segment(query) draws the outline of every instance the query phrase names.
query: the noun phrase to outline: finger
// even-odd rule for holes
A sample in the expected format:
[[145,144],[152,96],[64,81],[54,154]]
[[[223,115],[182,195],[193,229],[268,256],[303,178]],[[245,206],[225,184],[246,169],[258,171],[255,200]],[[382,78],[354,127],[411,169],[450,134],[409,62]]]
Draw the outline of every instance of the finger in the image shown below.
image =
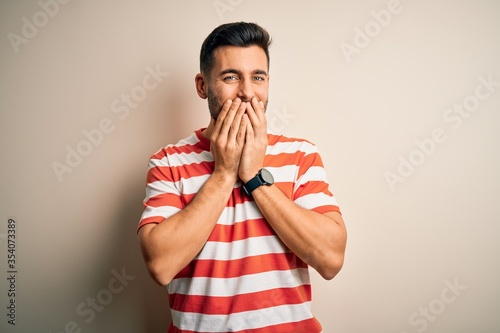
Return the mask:
[[256,97],[253,97],[251,101],[252,106],[259,119],[262,121],[263,118],[265,118],[265,106],[263,101],[259,101]]
[[252,99],[252,104],[257,107],[257,110],[260,110],[261,118],[258,113],[252,105],[247,105],[247,113],[250,121],[249,122],[252,128],[250,132],[247,131],[247,137],[251,140],[255,140],[256,137],[261,138],[263,141],[267,134],[267,122],[266,117],[262,110],[261,106],[256,98]]
[[257,116],[258,116],[260,121],[262,125],[266,130],[267,133],[267,118],[265,112],[265,103],[262,101],[258,101],[256,97],[255,99],[255,103],[259,106],[258,107],[253,109],[259,110],[257,112]]
[[239,128],[236,139],[237,140],[237,144],[239,147],[243,147],[243,144],[244,146],[246,140],[247,130],[249,122],[247,114],[243,114],[240,123]]
[[248,116],[247,115],[246,128],[246,137],[245,135],[246,141],[247,143],[252,141],[254,138],[254,129],[250,120]]
[[218,132],[213,131],[215,132],[213,133],[218,137],[222,137],[226,139],[227,139],[228,135],[234,119],[235,115],[237,111],[241,105],[241,99],[238,98],[233,101],[232,102],[228,110],[217,121],[219,122],[219,127],[220,125]]
[[256,126],[260,121],[259,118],[256,113],[255,110],[252,105],[253,104],[253,100],[252,99],[252,103],[248,103],[247,108],[247,114],[249,119],[252,124],[252,125]]
[[230,99],[229,99],[224,102],[224,103],[218,116],[215,122],[215,123],[213,134],[217,136],[220,132],[224,121],[233,103],[234,102]]
[[249,103],[242,102],[238,108],[233,118],[228,135],[230,140],[236,140],[236,138],[239,132],[242,118],[245,113],[247,109],[247,104]]
[[249,104],[247,107],[247,112],[250,121],[255,128],[260,127],[265,127],[267,126],[265,114],[263,112],[256,98],[253,98],[251,102],[252,105]]
[[221,134],[225,134],[226,135],[228,134],[234,120],[234,118],[238,110],[241,106],[242,102],[241,99],[238,98],[233,101],[225,117],[222,121]]

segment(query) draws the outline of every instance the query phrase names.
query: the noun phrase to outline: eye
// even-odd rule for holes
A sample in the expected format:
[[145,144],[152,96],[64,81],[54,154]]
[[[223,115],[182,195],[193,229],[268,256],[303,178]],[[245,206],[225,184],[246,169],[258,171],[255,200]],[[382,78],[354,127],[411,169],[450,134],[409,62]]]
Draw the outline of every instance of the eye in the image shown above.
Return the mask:
[[264,81],[264,77],[260,76],[255,76],[254,79],[256,81]]
[[238,79],[237,76],[233,75],[228,76],[224,77],[224,81],[234,81]]

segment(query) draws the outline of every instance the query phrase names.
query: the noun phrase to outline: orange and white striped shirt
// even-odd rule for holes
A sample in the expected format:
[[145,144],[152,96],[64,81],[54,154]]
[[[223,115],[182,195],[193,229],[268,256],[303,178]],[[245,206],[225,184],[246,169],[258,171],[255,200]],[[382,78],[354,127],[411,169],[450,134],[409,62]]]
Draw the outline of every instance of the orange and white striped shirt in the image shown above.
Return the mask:
[[[308,266],[284,245],[264,218],[253,200],[247,197],[238,181],[234,186],[233,192],[205,245],[199,253],[167,286],[172,317],[169,333],[182,332],[250,332],[257,333],[298,332],[317,333],[322,331],[321,326],[311,312],[311,289]],[[137,229],[148,223],[160,223],[188,205],[213,171],[214,163],[209,140],[198,130],[187,138],[166,147],[151,156],[147,178],[145,208]],[[305,140],[268,134],[268,145],[263,166],[273,174],[275,184],[291,200],[300,206],[321,213],[340,210],[329,189],[322,161],[315,145]]]

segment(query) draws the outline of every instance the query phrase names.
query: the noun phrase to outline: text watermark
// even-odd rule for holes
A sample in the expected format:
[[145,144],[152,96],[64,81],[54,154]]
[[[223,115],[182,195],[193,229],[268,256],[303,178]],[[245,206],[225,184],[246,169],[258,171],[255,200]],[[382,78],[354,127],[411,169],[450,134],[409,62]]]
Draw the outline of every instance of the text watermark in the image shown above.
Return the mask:
[[[112,303],[115,295],[122,293],[129,283],[135,279],[135,275],[128,275],[124,266],[119,272],[115,269],[111,270],[112,277],[108,282],[107,286],[97,291],[96,295],[88,297],[77,305],[75,311],[78,316],[82,318],[85,323],[89,324],[95,320],[97,313],[102,313],[106,306]],[[82,325],[73,320],[70,320],[64,324],[64,326],[60,333],[82,333]]]
[[17,311],[17,283],[18,273],[17,240],[17,223],[15,218],[12,217],[7,219],[7,261],[6,278],[8,282],[7,291],[7,299],[8,301],[7,312],[8,324],[12,325],[16,325]]
[[[63,176],[72,172],[93,152],[95,148],[102,144],[106,136],[114,131],[116,127],[115,121],[108,117],[103,117],[98,122],[95,128],[81,130],[83,138],[73,146],[69,145],[65,146],[66,154],[64,161],[53,161],[51,164],[53,171],[59,182],[64,180]],[[146,69],[147,74],[145,74],[140,84],[133,87],[129,93],[123,93],[120,97],[113,100],[110,106],[110,111],[121,121],[125,120],[129,115],[130,111],[138,107],[141,102],[145,100],[150,92],[158,87],[170,73],[161,71],[160,67],[157,63],[156,67],[147,66]]]
[[217,14],[221,21],[224,21],[224,16],[226,12],[231,12],[244,1],[242,0],[214,0],[212,4]]
[[[457,300],[468,287],[465,285],[460,284],[457,277],[451,283],[448,279],[444,281],[444,286],[437,297],[431,300],[426,304],[410,314],[408,320],[409,324],[419,333],[422,333],[428,329],[431,324],[437,320],[439,316],[443,314],[448,307]],[[409,333],[406,330],[399,333]]]
[[39,34],[40,30],[46,26],[52,18],[53,18],[58,14],[62,5],[68,4],[71,0],[41,0],[37,2],[41,10],[36,11],[30,18],[25,16],[21,17],[22,25],[20,33],[8,32],[7,37],[13,49],[16,54],[20,52],[20,46],[28,44],[29,41],[33,39]]
[[392,0],[387,3],[386,9],[382,9],[377,11],[373,10],[370,14],[372,18],[364,24],[363,29],[356,25],[354,28],[354,35],[351,43],[345,42],[344,41],[339,44],[339,47],[348,64],[350,64],[354,55],[360,54],[362,50],[369,46],[373,39],[377,37],[383,30],[389,26],[394,16],[400,14],[404,8],[400,0]]
[[[430,133],[429,137],[419,140],[414,141],[416,148],[407,154],[398,156],[398,165],[394,171],[385,171],[384,177],[391,191],[394,192],[397,184],[402,183],[412,175],[413,175],[417,168],[421,166],[437,151],[438,145],[443,143],[449,138],[445,130],[441,127],[436,127]],[[480,75],[478,78],[479,83],[475,88],[473,93],[465,97],[460,103],[456,103],[445,111],[442,116],[443,121],[451,126],[454,131],[460,128],[464,120],[469,118],[480,107],[481,103],[490,97],[496,90],[500,86],[500,82],[494,81],[492,73],[485,77]]]

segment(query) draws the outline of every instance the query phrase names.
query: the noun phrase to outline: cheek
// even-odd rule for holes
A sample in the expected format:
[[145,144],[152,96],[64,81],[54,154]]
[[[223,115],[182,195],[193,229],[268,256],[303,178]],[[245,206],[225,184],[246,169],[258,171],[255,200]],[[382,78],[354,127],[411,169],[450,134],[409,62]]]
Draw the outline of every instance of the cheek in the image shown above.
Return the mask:
[[228,99],[234,99],[236,95],[236,90],[234,89],[230,86],[218,86],[220,87],[216,87],[215,91],[214,91],[217,98],[221,103],[223,103]]
[[266,89],[260,89],[255,91],[255,94],[258,99],[262,101],[267,101],[268,97],[268,90]]

